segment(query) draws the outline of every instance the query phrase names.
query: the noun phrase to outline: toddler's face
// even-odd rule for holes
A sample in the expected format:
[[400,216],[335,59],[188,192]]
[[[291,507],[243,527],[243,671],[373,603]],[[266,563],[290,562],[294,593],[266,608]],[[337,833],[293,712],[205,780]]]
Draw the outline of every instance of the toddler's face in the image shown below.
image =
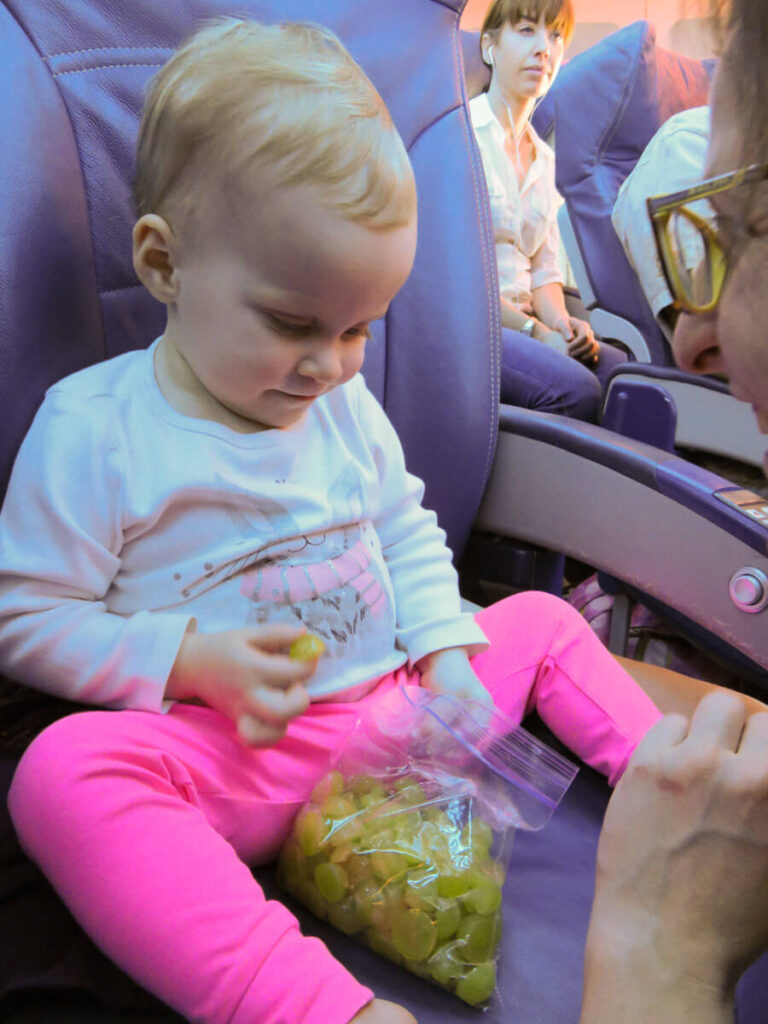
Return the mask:
[[[233,413],[243,429],[286,428],[299,420],[316,398],[353,377],[362,366],[369,323],[383,316],[390,302],[405,281],[413,264],[417,223],[386,231],[373,231],[319,205],[310,187],[301,186],[275,189],[262,201],[257,196],[240,203],[235,215],[213,221],[214,231],[198,231],[198,240],[181,252],[175,267],[176,301],[170,308],[164,342],[175,349],[177,367],[183,367],[185,395],[198,391],[200,416],[231,422]],[[215,414],[216,403],[224,409],[221,418]]]

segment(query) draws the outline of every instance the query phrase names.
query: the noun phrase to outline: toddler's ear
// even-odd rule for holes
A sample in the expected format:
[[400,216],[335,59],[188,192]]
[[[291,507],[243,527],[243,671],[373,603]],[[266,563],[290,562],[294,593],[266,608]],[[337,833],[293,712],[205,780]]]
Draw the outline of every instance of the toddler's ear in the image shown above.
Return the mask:
[[133,230],[133,263],[137,276],[152,295],[162,303],[169,304],[176,300],[176,290],[175,259],[176,245],[172,229],[165,219],[155,214],[144,214],[135,224]]

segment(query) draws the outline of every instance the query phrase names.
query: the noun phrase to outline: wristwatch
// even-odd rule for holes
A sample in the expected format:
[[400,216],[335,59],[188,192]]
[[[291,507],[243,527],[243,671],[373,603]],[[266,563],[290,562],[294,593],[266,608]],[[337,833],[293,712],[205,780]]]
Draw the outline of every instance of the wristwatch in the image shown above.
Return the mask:
[[531,317],[524,323],[524,325],[520,328],[520,332],[529,336],[529,337],[533,337],[534,331],[536,324],[535,318]]

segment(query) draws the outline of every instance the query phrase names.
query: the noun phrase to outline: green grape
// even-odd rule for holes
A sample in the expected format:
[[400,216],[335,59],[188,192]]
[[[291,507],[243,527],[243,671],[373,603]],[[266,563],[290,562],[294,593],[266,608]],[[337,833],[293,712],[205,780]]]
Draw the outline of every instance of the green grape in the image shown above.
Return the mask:
[[419,783],[410,782],[400,787],[395,787],[398,794],[398,803],[402,803],[408,806],[416,807],[424,804],[427,799],[426,792]]
[[483,915],[490,915],[499,909],[502,899],[501,889],[497,883],[488,879],[476,887],[469,890],[463,898],[465,906],[471,911]]
[[441,807],[433,805],[425,808],[425,818],[442,832],[446,833],[454,831],[455,825],[451,819]]
[[366,940],[371,949],[398,964],[402,963],[402,958],[391,941],[381,934],[375,928],[371,927],[365,933]]
[[427,963],[431,976],[438,984],[448,987],[463,975],[466,970],[466,965],[457,956],[451,944],[438,947],[429,959]]
[[407,908],[402,908],[394,914],[392,924],[392,941],[397,951],[404,959],[420,961],[426,959],[433,950],[436,940],[436,926],[427,914],[421,911]]
[[368,878],[355,888],[353,896],[358,913],[365,925],[370,925],[375,914],[376,908],[381,907],[385,904],[386,899],[383,895],[379,884],[373,878]]
[[345,870],[340,865],[328,863],[321,863],[315,868],[314,877],[315,883],[322,897],[330,903],[335,903],[341,900],[347,893],[349,886],[349,881]]
[[349,858],[345,866],[351,883],[357,885],[366,880],[371,878],[372,872],[370,857],[365,854],[353,853]]
[[310,809],[299,814],[294,825],[294,835],[297,840],[302,851],[308,858],[318,853],[328,832],[327,826],[318,811]]
[[350,777],[347,781],[348,790],[357,797],[368,794],[377,783],[373,776],[366,775],[356,775]]
[[405,960],[403,966],[409,971],[426,980],[430,980],[432,975],[428,965],[424,961]]
[[423,910],[431,910],[435,905],[438,898],[437,880],[434,871],[427,869],[420,869],[409,873],[405,881],[405,903],[411,908]]
[[324,919],[327,915],[328,906],[313,881],[308,879],[300,882],[296,892],[297,898],[316,916]]
[[487,855],[493,841],[493,832],[490,826],[483,820],[477,817],[472,817],[462,830],[462,841],[466,848],[471,848],[473,854],[476,859],[481,859]]
[[424,821],[419,829],[419,847],[426,859],[430,859],[437,864],[448,866],[450,862],[450,853],[446,837],[437,824],[430,821]]
[[386,792],[380,783],[374,782],[368,792],[363,793],[359,798],[359,803],[362,808],[370,808],[379,805],[387,799]]
[[483,962],[474,967],[463,977],[458,980],[455,991],[457,996],[470,1005],[477,1005],[489,999],[494,990],[496,977],[495,964],[491,962]]
[[331,827],[327,838],[329,843],[336,846],[354,843],[358,842],[364,830],[364,826],[357,815],[354,815],[347,819],[331,819]]
[[440,875],[437,880],[438,890],[440,896],[451,898],[455,898],[463,895],[469,890],[469,879],[466,872],[455,873],[453,872],[445,872]]
[[311,793],[310,801],[314,803],[321,804],[329,795],[339,795],[343,792],[344,786],[344,779],[341,773],[337,770],[333,770],[318,781]]
[[379,851],[370,854],[371,865],[374,875],[382,881],[389,881],[403,875],[409,866],[409,861],[406,855],[389,850]]
[[325,651],[325,643],[318,637],[308,633],[302,635],[292,642],[289,648],[289,657],[294,660],[309,661],[319,658],[321,654]]
[[445,899],[441,899],[438,904],[436,912],[436,919],[437,937],[438,941],[443,941],[449,938],[455,934],[458,928],[462,918],[461,908],[459,902]]
[[399,810],[393,809],[391,819],[390,825],[393,836],[407,841],[411,847],[418,843],[418,831],[422,821],[421,816],[418,810]]
[[416,779],[410,775],[404,775],[395,779],[391,787],[393,791],[399,793],[407,789],[413,785],[417,784]]
[[410,869],[421,869],[426,865],[424,860],[417,851],[413,849],[412,843],[403,837],[397,837],[392,842],[395,854],[400,857],[402,862]]
[[320,809],[322,814],[327,817],[335,819],[345,819],[350,817],[357,812],[357,807],[354,800],[351,796],[342,794],[330,794],[323,802]]
[[351,935],[363,929],[367,924],[353,895],[340,902],[334,902],[328,908],[327,915],[329,922],[346,934]]
[[379,887],[378,894],[375,900],[370,906],[370,917],[371,925],[383,934],[390,936],[392,929],[392,923],[395,913],[403,907],[403,893],[401,885],[389,882]]
[[490,959],[495,948],[495,923],[493,918],[486,915],[472,914],[463,918],[459,925],[456,936],[458,952],[465,961],[477,964]]

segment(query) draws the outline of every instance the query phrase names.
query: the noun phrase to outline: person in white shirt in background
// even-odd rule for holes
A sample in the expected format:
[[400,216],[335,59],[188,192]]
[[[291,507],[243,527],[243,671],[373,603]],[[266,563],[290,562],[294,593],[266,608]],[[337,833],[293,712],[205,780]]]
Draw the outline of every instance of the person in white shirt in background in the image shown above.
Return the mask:
[[[710,106],[685,109],[669,118],[658,130],[647,145],[637,163],[620,188],[612,213],[612,223],[631,265],[635,271],[653,313],[670,339],[676,318],[672,295],[661,266],[646,204],[648,198],[662,193],[666,194],[690,187],[702,180],[710,131]],[[715,212],[707,199],[692,204],[692,209],[708,222],[714,223]],[[687,240],[683,237],[680,241],[684,246]],[[695,246],[690,257],[695,258]]]
[[588,323],[568,314],[559,259],[560,240],[556,213],[562,201],[555,189],[554,154],[530,123],[536,101],[544,95],[556,77],[575,22],[571,0],[495,0],[488,10],[480,34],[482,58],[492,71],[488,90],[470,101],[469,110],[484,167],[495,235],[502,325],[510,329],[503,334],[501,401],[592,420],[596,418],[604,380],[615,365],[626,360],[624,352],[597,341]]

